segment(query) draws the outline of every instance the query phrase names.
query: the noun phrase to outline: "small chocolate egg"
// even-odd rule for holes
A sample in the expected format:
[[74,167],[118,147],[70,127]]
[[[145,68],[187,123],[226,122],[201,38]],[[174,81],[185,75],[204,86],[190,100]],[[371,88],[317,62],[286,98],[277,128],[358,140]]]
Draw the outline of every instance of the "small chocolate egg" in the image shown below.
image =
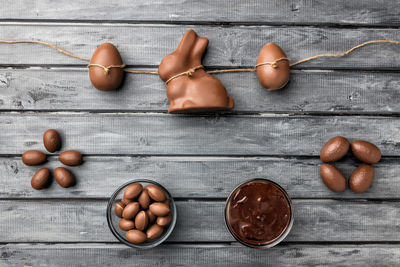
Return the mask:
[[[101,67],[97,66],[89,66],[89,75],[91,82],[95,88],[105,91],[115,90],[120,86],[124,76],[124,70],[118,67],[110,68],[108,71]],[[94,52],[90,61],[90,64],[97,64],[102,66],[107,67],[114,65],[122,65],[123,63],[122,59],[118,50],[113,44],[109,43],[103,43]]]
[[123,218],[128,219],[130,219],[129,220],[134,218],[138,212],[140,207],[138,202],[131,202],[125,207],[122,214]]
[[118,224],[120,229],[124,231],[128,231],[134,228],[135,227],[135,223],[133,221],[125,219],[121,219]]
[[133,230],[129,230],[126,234],[126,239],[131,243],[135,244],[139,244],[145,242],[147,238],[146,234],[141,231],[135,229]]
[[166,195],[164,191],[159,187],[155,185],[147,185],[146,188],[151,199],[152,198],[154,201],[161,202],[165,201],[166,197]]
[[31,185],[33,189],[39,190],[44,188],[48,185],[50,181],[51,173],[49,169],[47,168],[41,168],[43,169],[39,169],[34,175],[31,180]]
[[148,224],[148,217],[146,212],[145,211],[141,211],[136,215],[135,219],[135,223],[136,229],[143,231],[147,226]]
[[66,165],[71,166],[76,166],[81,164],[82,162],[82,156],[80,152],[73,150],[69,150],[61,153],[58,158],[60,162],[61,162]]
[[357,169],[353,171],[349,180],[349,186],[352,191],[356,193],[362,193],[366,191],[372,184],[374,177],[374,169],[372,166],[368,165],[362,165],[357,168]]
[[149,206],[150,211],[156,216],[161,216],[161,217],[165,216],[170,212],[170,208],[166,204],[159,202],[155,202]]
[[22,156],[22,160],[24,164],[29,166],[33,166],[41,164],[45,162],[47,158],[45,154],[43,152],[36,150],[29,150],[25,152],[24,152]]
[[66,169],[62,167],[59,167],[54,170],[54,177],[57,183],[61,186],[65,188],[67,188],[73,186],[75,183],[75,179],[71,172],[70,172]]
[[125,189],[123,197],[125,199],[131,199],[131,200],[136,198],[142,191],[143,187],[140,183],[135,183],[130,185]]
[[[256,66],[257,76],[260,83],[265,89],[270,90],[275,90],[283,88],[287,84],[289,80],[290,75],[290,71],[289,60],[283,58],[287,58],[287,57],[283,50],[279,46],[274,43],[268,43],[261,49],[257,59]],[[266,62],[274,63],[276,64],[270,64],[258,65]]]
[[338,160],[344,157],[347,153],[349,149],[350,145],[346,138],[345,138],[341,136],[337,136],[337,137],[332,138],[325,143],[321,150],[320,155],[320,159],[324,162],[333,162]]
[[143,190],[138,199],[138,201],[140,205],[143,209],[148,209],[148,208],[150,204],[150,198],[148,194],[147,190]]
[[364,163],[374,164],[380,161],[381,157],[381,152],[379,148],[373,144],[369,142],[362,140],[356,140],[351,143],[351,148],[353,153],[355,157],[361,161],[366,162]]
[[158,217],[156,221],[156,222],[158,225],[163,227],[169,225],[172,220],[172,215],[170,214],[166,215],[168,216],[162,217]]
[[126,205],[121,202],[120,202],[116,204],[114,208],[115,215],[120,218],[122,218],[122,214],[124,209]]
[[149,210],[146,211],[146,212],[149,219],[149,224],[151,224],[155,222],[156,220],[156,216]]
[[147,238],[153,240],[159,237],[160,237],[163,232],[163,227],[160,226],[156,224],[155,224],[148,228],[148,229],[146,233]]
[[56,130],[52,129],[46,130],[43,136],[43,142],[45,147],[47,151],[52,153],[60,149],[61,145],[61,139],[59,134]]
[[324,183],[331,191],[336,192],[341,192],[345,190],[346,186],[346,180],[343,174],[335,167],[329,164],[323,164],[320,168],[320,175]]

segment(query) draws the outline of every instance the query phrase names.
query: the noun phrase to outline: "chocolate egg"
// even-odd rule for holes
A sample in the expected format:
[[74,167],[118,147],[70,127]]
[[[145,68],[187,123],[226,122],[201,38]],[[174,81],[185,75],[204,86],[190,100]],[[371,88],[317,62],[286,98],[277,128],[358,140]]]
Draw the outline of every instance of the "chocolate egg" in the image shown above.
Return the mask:
[[149,224],[151,224],[156,221],[156,216],[149,210],[146,211],[149,221]]
[[126,239],[130,242],[134,244],[139,244],[145,242],[147,238],[146,234],[141,231],[137,230],[131,230],[126,233]]
[[138,202],[131,202],[125,207],[122,214],[123,218],[128,219],[133,219],[136,215],[138,212],[140,207]]
[[135,227],[135,223],[133,221],[125,219],[121,219],[118,224],[120,229],[126,231],[128,231],[134,228]]
[[134,201],[129,199],[123,198],[122,197],[121,203],[125,205],[125,206]]
[[320,175],[324,183],[331,191],[336,192],[341,192],[345,190],[346,186],[346,180],[343,174],[335,167],[329,164],[323,164],[320,168]]
[[[117,67],[109,68],[108,71],[101,67],[97,66],[89,66],[89,75],[91,82],[93,86],[100,90],[107,91],[116,89],[120,86],[124,76],[124,69]],[[114,65],[123,65],[123,62],[119,52],[113,44],[109,43],[103,43],[94,52],[90,61],[90,64],[97,64],[105,67],[109,67]]]
[[60,154],[58,158],[60,162],[61,162],[66,165],[71,166],[76,166],[81,164],[82,162],[82,156],[80,152],[73,150],[68,150],[70,151],[65,151]]
[[149,207],[150,211],[156,216],[161,216],[161,217],[165,216],[170,212],[170,208],[166,204],[159,202],[158,202],[151,204]]
[[324,162],[332,162],[336,161],[340,159],[346,155],[349,149],[349,143],[346,138],[345,138],[341,136],[339,136],[332,138],[326,142],[321,150],[320,155],[320,159]]
[[49,183],[51,174],[49,169],[47,168],[41,168],[43,169],[39,169],[34,175],[31,180],[31,185],[33,189],[39,190],[45,188]]
[[[256,66],[257,76],[260,83],[265,89],[272,90],[280,89],[284,87],[289,81],[290,71],[289,60],[286,59],[287,57],[283,50],[277,45],[273,43],[267,43],[261,50],[258,56]],[[272,64],[262,64],[268,62]]]
[[147,238],[153,240],[159,237],[160,237],[163,232],[163,227],[160,226],[156,224],[155,224],[150,227],[149,228],[146,233]]
[[36,150],[29,150],[25,152],[24,152],[22,156],[22,160],[24,164],[29,166],[33,166],[41,164],[45,162],[47,158],[45,154],[43,152]]
[[151,198],[155,201],[161,202],[165,201],[166,197],[166,195],[164,191],[162,189],[155,185],[147,185],[146,188],[150,197]]
[[150,198],[148,194],[147,190],[143,190],[138,199],[138,201],[140,205],[143,209],[148,209],[150,202]]
[[148,224],[148,217],[146,212],[145,211],[141,211],[136,215],[135,219],[135,223],[136,229],[143,231],[147,226]]
[[142,192],[143,186],[139,183],[135,183],[130,185],[125,189],[123,197],[125,199],[134,199]]
[[52,129],[50,129],[46,131],[43,136],[43,142],[46,149],[48,151],[52,153],[60,149],[61,145],[61,139],[59,134],[56,130]]
[[172,220],[172,215],[170,214],[166,215],[168,216],[162,217],[158,217],[156,221],[156,223],[160,226],[164,226],[162,227],[169,225]]
[[355,157],[361,161],[366,162],[364,163],[374,164],[380,161],[381,157],[381,152],[379,148],[373,144],[369,142],[361,140],[356,140],[351,143],[351,148],[353,153]]
[[66,188],[67,188],[74,185],[75,183],[75,179],[71,172],[70,172],[66,169],[62,167],[59,167],[54,170],[54,177],[58,184],[63,187]]
[[366,191],[371,185],[373,181],[374,177],[374,169],[372,166],[368,165],[362,165],[357,168],[357,169],[353,171],[349,180],[349,186],[352,191],[356,193],[362,193]]
[[115,211],[116,216],[122,218],[122,214],[124,209],[126,205],[121,202],[120,202],[116,204],[114,208],[114,213]]

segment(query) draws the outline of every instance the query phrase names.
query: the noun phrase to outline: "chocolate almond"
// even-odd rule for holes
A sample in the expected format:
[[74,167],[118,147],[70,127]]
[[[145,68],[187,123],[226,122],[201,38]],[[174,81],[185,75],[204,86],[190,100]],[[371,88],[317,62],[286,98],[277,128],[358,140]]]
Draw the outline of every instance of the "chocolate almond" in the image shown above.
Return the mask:
[[[89,75],[91,82],[95,88],[104,91],[116,90],[121,85],[124,75],[124,69],[117,67],[111,68],[110,67],[108,71],[101,67],[93,65],[89,65]],[[122,65],[123,63],[122,59],[118,50],[113,44],[109,43],[103,43],[94,52],[90,61],[90,64],[97,64],[102,66],[107,67],[118,65]]]
[[[286,59],[287,57],[283,50],[279,46],[274,43],[267,43],[260,51],[257,60],[256,65],[257,63],[257,76],[260,83],[265,89],[270,90],[275,90],[283,88],[287,84],[289,80],[290,75],[290,71],[289,60]],[[273,63],[271,64],[262,64],[264,63]]]

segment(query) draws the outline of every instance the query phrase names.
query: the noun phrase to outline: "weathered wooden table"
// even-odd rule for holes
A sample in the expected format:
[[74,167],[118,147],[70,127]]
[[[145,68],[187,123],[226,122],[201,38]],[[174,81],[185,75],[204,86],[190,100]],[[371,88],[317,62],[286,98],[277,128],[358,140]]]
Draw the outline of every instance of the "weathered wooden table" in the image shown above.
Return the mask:
[[[123,265],[150,266],[311,266],[316,265],[361,266],[374,265],[391,266],[400,264],[400,202],[399,198],[400,112],[399,46],[389,44],[371,45],[343,58],[324,58],[294,67],[289,85],[284,90],[269,92],[261,88],[254,73],[218,74],[236,103],[235,109],[227,114],[194,116],[171,115],[166,113],[168,103],[163,82],[155,75],[127,75],[123,88],[114,92],[101,92],[91,86],[85,65],[46,47],[21,44],[0,46],[0,180],[1,266],[119,266]],[[98,45],[104,42],[112,42],[118,47],[126,64],[133,68],[155,70],[163,57],[174,50],[184,32],[191,27],[211,41],[203,63],[209,68],[242,67],[253,66],[260,49],[267,42],[277,42],[294,61],[320,53],[338,53],[364,41],[375,39],[400,39],[399,1],[348,0],[328,1],[197,1],[123,1],[111,0],[54,2],[46,0],[3,0],[0,9],[0,39],[49,41],[79,55],[89,57]],[[135,250],[118,243],[108,228],[105,215],[108,198],[119,185],[134,178],[152,179],[165,185],[177,200],[179,217],[174,233],[163,245],[151,250]],[[265,177],[280,183],[294,199],[295,223],[289,236],[275,248],[264,250],[249,249],[238,244],[226,229],[223,218],[224,201],[236,184],[253,177]],[[336,135],[369,140],[381,147],[384,157],[376,167],[375,183],[365,194],[354,194],[349,190],[340,194],[329,192],[319,177],[319,152],[325,141]],[[85,154],[83,166],[71,168],[78,179],[77,187],[63,189],[55,183],[47,190],[35,191],[30,186],[30,178],[38,168],[22,165],[21,154],[28,149],[42,149],[42,133],[49,128],[59,129],[63,138],[63,150],[76,149]],[[359,164],[352,158],[337,164],[348,175]],[[53,169],[61,164],[53,154],[46,165]]]

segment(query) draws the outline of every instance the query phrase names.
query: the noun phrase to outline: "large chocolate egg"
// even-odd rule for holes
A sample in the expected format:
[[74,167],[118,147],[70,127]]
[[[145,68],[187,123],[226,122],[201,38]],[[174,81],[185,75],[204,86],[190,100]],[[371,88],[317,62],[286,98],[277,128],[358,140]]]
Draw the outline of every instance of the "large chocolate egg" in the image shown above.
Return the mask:
[[[273,43],[267,43],[261,50],[258,56],[257,61],[257,76],[260,83],[265,89],[270,90],[274,90],[283,88],[287,84],[289,80],[290,73],[289,64],[289,60],[286,60],[287,56],[279,46]],[[270,64],[262,64],[264,63],[272,63]]]
[[[112,90],[116,90],[120,86],[124,76],[124,72],[122,68],[117,67],[113,67],[106,70],[100,66],[106,67],[123,65],[123,62],[119,52],[113,44],[109,43],[104,43],[97,48],[94,53],[90,61],[89,70],[89,75],[91,82],[93,86],[100,90],[107,91]],[[91,65],[93,64],[101,65],[101,66]]]

